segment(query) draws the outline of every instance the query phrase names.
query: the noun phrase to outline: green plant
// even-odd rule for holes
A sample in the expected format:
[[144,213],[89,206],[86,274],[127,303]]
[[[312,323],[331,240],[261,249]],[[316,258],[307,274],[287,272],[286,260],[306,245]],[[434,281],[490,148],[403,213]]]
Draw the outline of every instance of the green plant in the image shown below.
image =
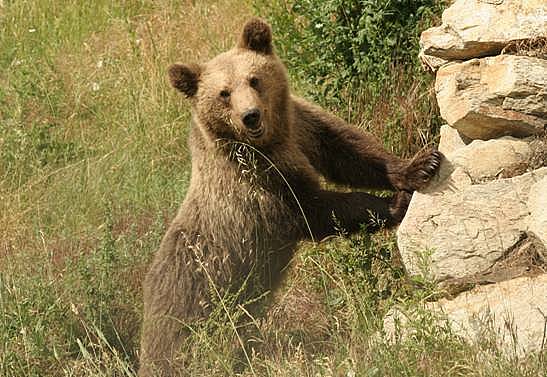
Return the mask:
[[272,5],[260,9],[267,9],[266,15],[273,25],[277,37],[276,41],[279,51],[289,66],[290,71],[295,72],[298,77],[322,89],[319,93],[322,97],[333,96],[340,99],[339,94],[347,87],[363,89],[374,97],[378,96],[391,80],[393,67],[405,67],[415,73],[420,71],[417,59],[419,34],[431,18],[440,12],[443,1],[433,0],[329,0],[325,1],[313,0],[296,0],[294,1],[274,1]]

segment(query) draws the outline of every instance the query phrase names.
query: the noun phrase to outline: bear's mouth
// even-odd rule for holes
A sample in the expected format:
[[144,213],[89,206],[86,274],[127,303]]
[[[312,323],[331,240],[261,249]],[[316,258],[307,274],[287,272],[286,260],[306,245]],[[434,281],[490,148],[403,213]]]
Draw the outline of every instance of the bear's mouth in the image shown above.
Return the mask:
[[253,129],[248,129],[247,132],[249,135],[250,136],[255,139],[260,138],[264,133],[264,129],[261,125],[259,128]]

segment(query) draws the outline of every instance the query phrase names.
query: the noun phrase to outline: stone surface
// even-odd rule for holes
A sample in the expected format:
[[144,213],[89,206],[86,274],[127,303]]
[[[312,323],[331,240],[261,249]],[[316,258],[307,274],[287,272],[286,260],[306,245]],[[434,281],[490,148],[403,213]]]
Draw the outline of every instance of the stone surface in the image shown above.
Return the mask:
[[475,140],[464,148],[449,154],[449,158],[454,165],[463,167],[466,172],[474,182],[481,181],[499,176],[507,169],[508,170],[517,165],[524,163],[528,160],[532,153],[528,142],[511,137],[503,137],[498,139],[492,139],[487,141]]
[[441,114],[448,124],[442,127],[439,149],[446,156],[437,175],[428,188],[414,194],[407,213],[397,232],[398,244],[405,267],[411,275],[424,275],[438,282],[446,298],[408,311],[399,308],[391,311],[383,322],[387,334],[393,338],[413,332],[413,323],[434,312],[442,325],[448,322],[457,334],[473,342],[489,342],[493,340],[511,355],[526,356],[530,351],[538,352],[547,348],[547,171],[547,140],[544,132],[547,128],[547,2],[543,0],[457,0],[443,13],[442,25],[422,32],[420,58],[425,66],[437,72],[435,88]]
[[[510,355],[525,356],[531,352],[538,352],[542,350],[542,344],[547,318],[547,274],[543,273],[535,277],[524,277],[506,281],[491,285],[480,286],[461,294],[453,300],[442,299],[437,302],[426,304],[426,310],[436,312],[441,323],[448,321],[455,333],[472,342],[482,342],[493,340],[505,351]],[[405,336],[412,332],[412,322],[420,314],[407,312],[400,309],[393,309],[386,317],[384,321],[384,329],[389,338],[394,339],[398,336]]]
[[464,136],[460,135],[458,131],[454,128],[448,125],[443,125],[440,129],[440,140],[438,148],[439,151],[446,155],[454,152],[458,149],[464,147],[469,143],[469,140],[466,141]]
[[[493,139],[485,141],[481,140],[475,140],[471,141],[463,136],[455,129],[447,125],[442,125],[440,132],[440,141],[438,149],[442,152],[450,163],[451,168],[461,168],[469,178],[470,182],[482,181],[486,179],[498,177],[510,178],[514,175],[508,173],[516,166],[527,165],[537,152],[532,146],[537,144],[538,140],[519,139],[507,136],[497,139]],[[445,177],[453,172],[449,169],[444,169],[440,171],[439,175]],[[533,168],[539,168],[546,165],[541,164]],[[540,147],[545,146],[541,143]]]
[[532,186],[529,194],[528,205],[530,210],[529,229],[544,245],[547,245],[547,177],[545,177]]
[[[547,168],[542,168],[513,178],[499,179],[482,184],[472,184],[473,180],[468,171],[469,166],[459,166],[449,160],[442,164],[439,180],[435,182],[424,192],[415,192],[406,215],[397,232],[398,244],[405,267],[411,275],[425,274],[437,281],[461,278],[486,271],[524,238],[529,226],[530,210],[528,206],[529,191],[532,186],[547,176]],[[465,160],[474,165],[477,160]],[[459,150],[466,150],[469,146]]]
[[425,54],[424,51],[420,51],[418,55],[418,57],[421,63],[422,68],[427,71],[434,73],[440,68],[451,61],[434,56]]
[[430,28],[422,33],[420,41],[422,61],[433,68],[440,66],[444,61],[457,60],[462,60],[498,54],[511,42],[547,36],[547,2],[543,0],[458,0],[443,12],[441,26]]
[[522,137],[542,133],[547,122],[547,60],[532,57],[508,55],[476,59],[461,63],[451,63],[441,68],[437,74],[435,86],[437,99],[442,117],[462,134],[472,139],[488,139],[508,135]]

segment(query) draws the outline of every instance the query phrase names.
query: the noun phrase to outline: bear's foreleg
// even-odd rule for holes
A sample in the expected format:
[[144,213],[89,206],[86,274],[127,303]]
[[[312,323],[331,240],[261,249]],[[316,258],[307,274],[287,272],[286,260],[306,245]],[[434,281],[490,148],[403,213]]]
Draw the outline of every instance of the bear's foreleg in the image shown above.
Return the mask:
[[342,124],[337,125],[325,124],[321,137],[320,143],[322,152],[320,158],[320,171],[330,180],[336,183],[350,185],[354,187],[403,190],[412,192],[425,186],[438,169],[443,155],[436,150],[432,149],[425,150],[419,153],[411,160],[404,160],[386,151],[378,140],[371,134],[348,125]]
[[349,125],[343,120],[325,111],[302,100],[296,99],[294,103],[298,120],[296,132],[302,150],[316,170],[332,182],[362,188],[366,188],[413,191],[422,188],[436,172],[442,159],[442,154],[434,149],[425,150],[419,153],[411,160],[404,160],[386,151],[379,140],[371,134],[365,131]]
[[[399,223],[405,215],[411,197],[409,193],[402,191],[389,198],[382,198],[362,192],[354,192],[346,193],[321,190],[309,200],[303,203],[303,208],[306,215],[306,220],[314,239],[318,241],[330,235],[335,235],[344,232],[352,233],[357,231],[363,226],[369,231],[374,231],[382,227],[391,227]],[[313,238],[308,234],[305,238]]]

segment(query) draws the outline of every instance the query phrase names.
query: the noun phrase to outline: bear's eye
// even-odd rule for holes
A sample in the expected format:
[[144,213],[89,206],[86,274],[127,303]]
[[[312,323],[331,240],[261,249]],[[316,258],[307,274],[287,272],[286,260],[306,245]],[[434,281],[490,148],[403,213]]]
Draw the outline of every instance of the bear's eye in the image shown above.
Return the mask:
[[259,79],[256,77],[252,77],[249,79],[249,83],[252,88],[258,88],[259,84]]
[[219,95],[220,95],[220,97],[224,99],[228,99],[230,96],[230,92],[227,90],[222,90]]

